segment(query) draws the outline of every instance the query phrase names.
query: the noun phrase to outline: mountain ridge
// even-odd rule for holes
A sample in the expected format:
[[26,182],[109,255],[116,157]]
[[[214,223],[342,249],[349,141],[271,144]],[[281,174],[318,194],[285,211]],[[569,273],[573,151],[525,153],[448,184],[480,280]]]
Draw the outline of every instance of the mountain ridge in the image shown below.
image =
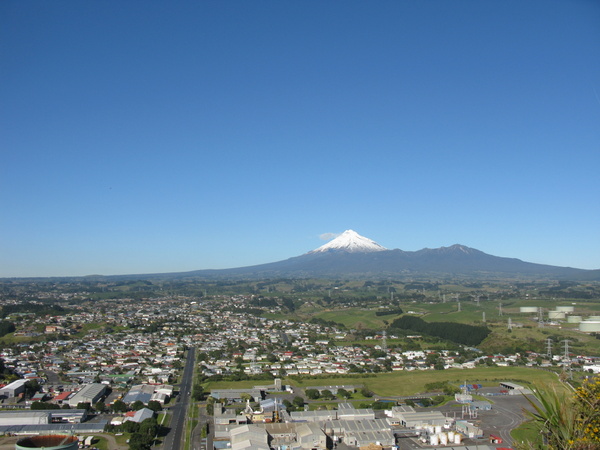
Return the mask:
[[105,279],[182,278],[248,278],[255,279],[279,277],[284,278],[329,278],[336,277],[377,278],[393,276],[411,277],[418,276],[438,277],[443,276],[457,276],[470,278],[493,277],[510,278],[515,277],[565,279],[584,281],[600,281],[600,269],[591,270],[549,265],[527,262],[516,258],[500,257],[460,244],[455,244],[448,247],[426,248],[415,251],[406,251],[399,249],[389,250],[370,239],[361,236],[351,229],[345,232],[321,247],[304,254],[279,261],[256,265],[224,269],[206,269],[183,272],[119,275],[96,275],[84,277],[23,277],[27,279]]

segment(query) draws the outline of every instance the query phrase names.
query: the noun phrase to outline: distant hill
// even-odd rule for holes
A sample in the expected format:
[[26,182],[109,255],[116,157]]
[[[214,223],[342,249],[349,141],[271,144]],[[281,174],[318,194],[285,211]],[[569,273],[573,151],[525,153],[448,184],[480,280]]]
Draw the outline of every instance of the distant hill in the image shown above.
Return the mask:
[[250,279],[273,278],[324,278],[341,277],[374,278],[394,276],[427,276],[431,277],[452,276],[471,278],[546,278],[579,281],[600,281],[600,270],[588,270],[531,263],[514,258],[497,257],[463,245],[456,245],[432,249],[426,248],[418,251],[388,250],[372,240],[364,237],[352,230],[347,230],[339,236],[321,247],[305,254],[277,262],[237,268],[170,273],[103,276],[75,277],[90,279],[170,279],[195,277],[202,278],[241,278]]

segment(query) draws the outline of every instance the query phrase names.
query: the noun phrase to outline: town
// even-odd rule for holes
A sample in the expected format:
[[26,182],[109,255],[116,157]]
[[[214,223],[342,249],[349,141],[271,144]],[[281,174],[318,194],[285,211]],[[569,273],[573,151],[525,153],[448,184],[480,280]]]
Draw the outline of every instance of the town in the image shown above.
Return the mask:
[[[20,436],[65,434],[81,437],[78,444],[92,448],[266,448],[413,448],[452,445],[496,448],[512,444],[511,430],[527,420],[522,410],[530,407],[524,397],[535,388],[534,380],[579,380],[600,371],[599,352],[575,354],[568,349],[570,339],[539,342],[532,349],[509,353],[491,353],[475,347],[408,333],[394,334],[394,330],[355,329],[333,320],[318,319],[302,320],[301,309],[318,307],[316,300],[290,302],[290,295],[234,294],[194,295],[164,292],[153,297],[95,295],[75,282],[44,288],[5,282],[1,300],[4,334],[0,339],[3,383],[0,393],[0,432],[14,441]],[[408,307],[406,315],[423,317],[423,299],[399,302],[388,296],[367,300],[381,306],[374,311],[387,319],[399,316]],[[540,331],[539,318],[515,306],[513,325]],[[339,310],[364,306],[364,296],[351,301],[339,294]],[[568,323],[548,320],[543,332]],[[596,340],[593,333],[581,334],[580,340]],[[186,431],[176,434],[178,420]],[[334,308],[331,296],[325,305]],[[435,307],[446,304],[442,297]],[[186,408],[178,419],[176,411]],[[592,312],[598,303],[589,303]]]

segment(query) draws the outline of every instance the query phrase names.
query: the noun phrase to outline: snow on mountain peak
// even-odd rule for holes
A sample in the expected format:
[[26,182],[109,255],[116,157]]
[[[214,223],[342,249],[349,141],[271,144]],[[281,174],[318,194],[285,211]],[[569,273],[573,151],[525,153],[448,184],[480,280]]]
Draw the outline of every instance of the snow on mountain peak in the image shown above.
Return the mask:
[[320,247],[308,253],[313,253],[333,251],[342,251],[350,253],[361,253],[383,251],[388,250],[374,241],[360,235],[352,230],[347,230],[334,239]]

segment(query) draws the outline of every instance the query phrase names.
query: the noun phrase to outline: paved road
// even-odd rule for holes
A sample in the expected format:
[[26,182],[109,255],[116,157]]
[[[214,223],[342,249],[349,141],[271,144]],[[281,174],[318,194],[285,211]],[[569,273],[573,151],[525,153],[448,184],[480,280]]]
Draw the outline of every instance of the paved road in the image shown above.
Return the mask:
[[195,362],[195,357],[196,349],[193,347],[188,350],[186,364],[184,368],[181,382],[179,386],[179,395],[176,403],[171,409],[171,414],[170,429],[163,442],[163,448],[170,450],[179,450],[181,445],[185,429],[186,416],[190,399],[193,382],[193,370]]

